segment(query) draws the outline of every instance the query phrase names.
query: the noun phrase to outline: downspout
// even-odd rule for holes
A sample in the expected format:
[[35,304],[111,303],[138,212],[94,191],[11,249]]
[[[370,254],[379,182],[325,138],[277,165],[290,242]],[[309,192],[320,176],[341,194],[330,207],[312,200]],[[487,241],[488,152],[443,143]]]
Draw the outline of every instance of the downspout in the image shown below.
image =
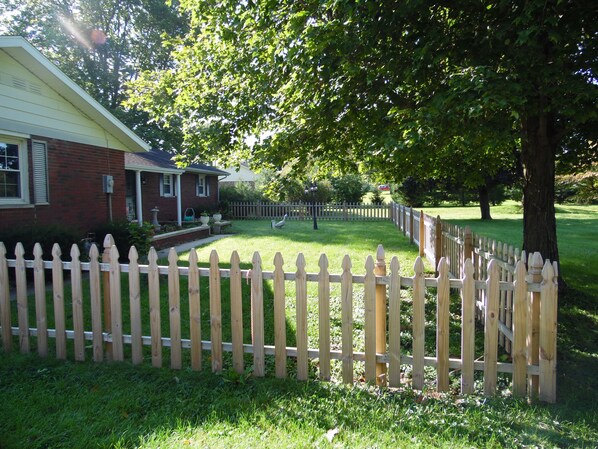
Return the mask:
[[142,226],[143,221],[142,210],[142,190],[141,171],[135,171],[136,191],[136,214],[139,227]]
[[182,211],[181,198],[182,194],[181,189],[181,174],[177,174],[176,177],[176,186],[177,208],[177,223],[180,228],[182,225]]

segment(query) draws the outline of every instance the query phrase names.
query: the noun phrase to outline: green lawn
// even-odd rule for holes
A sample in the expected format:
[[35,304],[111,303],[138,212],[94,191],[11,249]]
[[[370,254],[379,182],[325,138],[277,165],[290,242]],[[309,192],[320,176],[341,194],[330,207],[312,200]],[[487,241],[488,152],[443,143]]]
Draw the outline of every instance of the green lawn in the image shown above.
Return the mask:
[[[204,354],[204,371],[156,369],[147,366],[133,367],[130,363],[102,364],[65,362],[15,354],[0,354],[0,448],[113,447],[131,448],[212,447],[594,447],[598,437],[598,412],[595,380],[597,345],[591,338],[580,342],[578,335],[586,336],[596,328],[596,311],[586,307],[569,305],[559,318],[568,324],[560,326],[559,383],[559,402],[555,405],[529,405],[508,396],[492,398],[437,395],[432,390],[421,395],[408,390],[393,391],[364,386],[347,387],[336,383],[286,381],[237,375],[226,369],[221,376],[209,372],[209,353]],[[308,272],[316,272],[321,251],[330,256],[330,272],[340,272],[340,261],[345,254],[351,254],[355,273],[363,272],[364,257],[375,252],[380,242],[387,250],[387,261],[395,254],[400,258],[403,274],[411,275],[416,251],[390,223],[346,223],[320,222],[320,230],[313,231],[309,222],[290,222],[280,231],[271,231],[267,222],[236,221],[233,227],[237,234],[199,249],[200,260],[205,264],[212,249],[217,249],[224,266],[233,249],[237,249],[246,268],[254,251],[259,249],[266,269],[271,269],[275,251],[282,250],[286,271],[293,271],[297,252],[305,253]],[[207,282],[202,281],[202,301],[207,298]],[[266,311],[270,305],[271,293],[266,293]],[[165,280],[161,284],[163,298],[166,293]],[[290,311],[289,328],[294,325]],[[506,386],[500,392],[508,393]]]

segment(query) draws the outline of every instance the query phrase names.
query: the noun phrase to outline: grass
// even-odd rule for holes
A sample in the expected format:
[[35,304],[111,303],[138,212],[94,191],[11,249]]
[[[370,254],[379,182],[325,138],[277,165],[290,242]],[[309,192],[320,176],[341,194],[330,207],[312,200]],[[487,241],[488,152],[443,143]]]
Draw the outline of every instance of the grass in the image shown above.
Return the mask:
[[[598,347],[592,339],[583,342],[575,337],[596,328],[596,311],[580,304],[566,308],[569,314],[558,318],[573,321],[560,329],[559,382],[559,402],[555,405],[532,405],[507,397],[484,398],[477,396],[439,395],[430,390],[421,394],[406,390],[393,391],[364,386],[347,387],[336,383],[284,381],[271,378],[258,379],[226,370],[222,375],[211,374],[206,353],[203,371],[156,369],[147,366],[133,367],[128,363],[102,364],[65,362],[16,354],[0,354],[0,448],[85,447],[157,448],[182,447],[536,447],[594,447],[598,437],[597,395],[594,377]],[[389,223],[348,223],[320,222],[320,231],[312,231],[311,223],[290,222],[280,231],[271,231],[266,222],[235,222],[236,235],[213,243],[197,250],[204,265],[212,249],[218,250],[224,265],[232,250],[237,249],[246,268],[254,250],[259,249],[266,269],[270,269],[275,252],[282,248],[286,271],[292,271],[297,252],[305,253],[308,273],[317,271],[320,251],[330,255],[330,272],[339,272],[341,258],[351,253],[355,272],[361,272],[366,255],[375,254],[377,243],[383,243],[387,253],[387,262],[394,253],[400,257],[403,275],[411,275],[416,251]],[[207,299],[207,282],[202,282],[202,300]],[[265,309],[271,306],[271,292],[267,292]],[[288,326],[293,329],[293,309],[290,309]],[[207,307],[203,307],[203,322],[208,323]],[[166,296],[165,282],[161,282],[162,298]]]

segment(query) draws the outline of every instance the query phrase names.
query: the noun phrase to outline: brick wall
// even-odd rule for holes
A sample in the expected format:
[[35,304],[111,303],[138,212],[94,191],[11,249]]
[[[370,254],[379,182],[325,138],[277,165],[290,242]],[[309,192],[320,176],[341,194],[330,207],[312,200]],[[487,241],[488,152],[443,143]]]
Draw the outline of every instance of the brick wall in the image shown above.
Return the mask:
[[[160,197],[160,173],[142,172],[142,178],[146,183],[142,185],[143,221],[151,221],[152,216],[151,209],[157,206],[159,210],[158,219],[161,222],[172,221],[177,221],[177,197]],[[204,210],[212,210],[216,209],[218,202],[218,180],[216,176],[206,176],[210,186],[210,197],[200,197],[196,196],[196,181],[197,175],[190,173],[186,173],[181,176],[181,212],[184,216],[185,209],[190,207],[194,208],[197,216]]]
[[[47,142],[49,183],[49,205],[41,205],[23,208],[0,208],[0,230],[13,227],[34,224],[57,224],[76,228],[83,235],[91,229],[109,220],[108,194],[103,193],[102,175],[112,175],[114,179],[114,193],[112,197],[112,215],[114,220],[126,218],[125,199],[124,153],[120,151],[54,139],[48,139],[41,136],[32,136],[33,139]],[[31,164],[29,160],[30,192],[32,198],[33,186]],[[29,141],[29,154],[31,154],[31,141]]]

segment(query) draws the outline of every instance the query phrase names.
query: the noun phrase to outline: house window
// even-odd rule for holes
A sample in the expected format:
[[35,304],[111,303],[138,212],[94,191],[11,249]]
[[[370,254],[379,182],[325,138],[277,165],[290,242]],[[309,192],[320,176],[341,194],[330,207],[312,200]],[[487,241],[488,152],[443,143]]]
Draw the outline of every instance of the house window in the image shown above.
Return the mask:
[[27,204],[29,200],[28,192],[27,149],[25,140],[13,137],[0,135],[0,204],[9,205]]
[[209,196],[209,184],[207,179],[205,175],[198,175],[197,177],[196,190],[196,196]]
[[161,196],[167,197],[171,197],[176,196],[174,174],[161,174],[160,192]]

